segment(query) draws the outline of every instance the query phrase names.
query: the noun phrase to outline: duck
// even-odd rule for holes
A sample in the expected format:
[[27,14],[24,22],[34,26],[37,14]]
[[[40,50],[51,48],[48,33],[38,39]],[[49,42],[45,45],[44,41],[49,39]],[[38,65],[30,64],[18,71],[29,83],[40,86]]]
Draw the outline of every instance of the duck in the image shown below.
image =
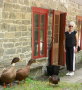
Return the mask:
[[55,85],[58,84],[59,80],[60,82],[60,79],[58,75],[51,75],[53,76],[49,76],[49,85],[50,83]]
[[14,80],[16,76],[16,72],[15,63],[19,62],[21,60],[17,57],[13,58],[13,60],[11,62],[11,66],[9,68],[5,68],[2,72],[0,77],[0,81],[3,83],[3,87],[6,88],[8,83],[9,84],[11,85],[9,86],[13,86],[11,84]]
[[28,76],[30,72],[30,68],[31,64],[36,62],[36,60],[32,59],[30,59],[25,67],[17,70],[16,72],[16,76],[15,80],[19,82],[17,83],[20,84],[20,81],[24,80],[25,82],[25,80]]

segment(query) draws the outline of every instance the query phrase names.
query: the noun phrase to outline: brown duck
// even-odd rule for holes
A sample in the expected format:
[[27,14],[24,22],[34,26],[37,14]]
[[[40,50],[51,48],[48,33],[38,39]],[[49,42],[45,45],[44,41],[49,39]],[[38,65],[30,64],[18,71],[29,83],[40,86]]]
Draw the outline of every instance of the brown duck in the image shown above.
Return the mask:
[[59,80],[60,82],[60,79],[58,75],[53,75],[49,77],[49,85],[51,83],[52,84],[56,84],[54,85],[58,84]]
[[7,68],[3,70],[1,76],[0,77],[0,81],[3,82],[4,86],[4,88],[6,88],[6,84],[10,84],[11,86],[11,82],[13,82],[16,76],[16,72],[15,63],[20,61],[21,60],[17,57],[13,58],[13,59],[11,63],[11,67]]
[[19,81],[19,82],[26,79],[26,77],[28,77],[30,70],[30,68],[31,64],[37,62],[35,60],[31,59],[30,59],[27,64],[26,67],[25,67],[21,69],[17,70],[16,75],[16,76],[15,80]]

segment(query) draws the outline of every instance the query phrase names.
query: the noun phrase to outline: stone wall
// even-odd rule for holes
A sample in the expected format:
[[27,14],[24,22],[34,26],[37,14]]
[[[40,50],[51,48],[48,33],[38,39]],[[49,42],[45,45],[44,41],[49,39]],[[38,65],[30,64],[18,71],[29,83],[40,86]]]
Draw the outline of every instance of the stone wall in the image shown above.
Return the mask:
[[[31,21],[32,17],[32,11],[31,9],[34,5],[34,7],[38,7],[46,9],[53,10],[53,9],[56,10],[60,11],[67,12],[67,23],[71,20],[72,20],[76,21],[76,17],[77,15],[81,16],[82,14],[82,6],[77,4],[73,2],[71,2],[68,0],[0,0],[0,64],[5,65],[10,64],[10,62],[12,59],[12,58],[16,56],[19,57],[24,60],[24,64],[26,64],[31,57],[32,51],[31,45],[32,43],[31,39],[32,37],[32,31],[31,27],[32,23]],[[52,30],[52,15],[49,13],[48,19],[49,17],[48,28],[48,45],[51,40]],[[47,65],[48,61],[47,63],[47,58],[44,58],[37,60],[40,61],[41,65],[43,66]],[[35,67],[36,66],[38,66],[39,64],[37,65],[35,63]],[[44,62],[45,60],[45,64]]]
[[26,61],[30,60],[28,59],[31,58],[31,16],[32,12],[31,11],[31,7],[29,7],[29,1],[27,0],[2,0],[2,7],[0,6],[1,7],[0,12],[1,13],[0,16],[1,20],[0,21],[1,22],[0,25],[0,61],[2,61],[1,63],[9,64],[9,63],[12,59],[12,58],[17,56],[18,57],[19,57],[25,61]]

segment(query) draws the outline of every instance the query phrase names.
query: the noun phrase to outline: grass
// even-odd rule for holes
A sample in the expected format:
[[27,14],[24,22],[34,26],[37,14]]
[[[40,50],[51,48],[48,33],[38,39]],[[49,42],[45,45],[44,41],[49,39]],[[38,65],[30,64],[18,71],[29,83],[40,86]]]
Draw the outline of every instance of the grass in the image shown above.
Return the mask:
[[49,82],[47,81],[45,81],[33,80],[29,78],[27,78],[24,84],[23,81],[20,85],[16,85],[10,88],[10,87],[5,88],[4,90],[82,90],[82,84],[80,83],[71,83],[61,82],[60,81],[58,85],[49,85]]

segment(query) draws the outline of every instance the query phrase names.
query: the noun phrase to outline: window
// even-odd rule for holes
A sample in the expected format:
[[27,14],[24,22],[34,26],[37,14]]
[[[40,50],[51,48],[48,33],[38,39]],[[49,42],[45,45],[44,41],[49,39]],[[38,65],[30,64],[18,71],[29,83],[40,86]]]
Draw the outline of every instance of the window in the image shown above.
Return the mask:
[[48,10],[46,9],[39,8],[33,7],[32,10],[32,58],[37,58],[46,57],[47,55],[47,25],[48,21],[47,23],[48,19]]

